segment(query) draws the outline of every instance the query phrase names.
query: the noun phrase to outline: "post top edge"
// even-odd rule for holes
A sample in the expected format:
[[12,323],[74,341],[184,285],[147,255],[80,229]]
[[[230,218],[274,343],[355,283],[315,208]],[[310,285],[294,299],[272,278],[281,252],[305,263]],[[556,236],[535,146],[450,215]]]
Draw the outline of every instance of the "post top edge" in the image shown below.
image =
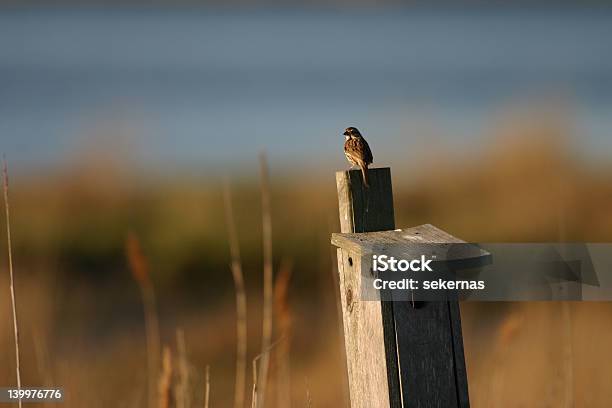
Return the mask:
[[[464,241],[430,224],[425,224],[418,226],[404,229],[361,233],[332,233],[331,240],[331,244],[341,249],[348,250],[360,256],[365,256],[377,253],[410,254],[423,249],[424,246],[431,244],[469,244]],[[488,253],[475,245],[470,245],[462,249],[462,257],[480,257],[487,256]]]
[[[336,175],[342,175],[346,174],[350,172],[356,172],[360,173],[361,171],[358,169],[348,169],[344,170],[336,170]],[[382,167],[368,167],[368,171],[374,171],[372,172],[379,171],[383,171],[392,169],[388,166],[384,166]]]
[[430,224],[424,224],[418,226],[385,231],[368,232],[360,233],[332,233],[331,242],[334,246],[355,250],[360,248],[363,250],[371,250],[373,246],[388,245],[407,245],[437,243],[464,243],[466,242]]

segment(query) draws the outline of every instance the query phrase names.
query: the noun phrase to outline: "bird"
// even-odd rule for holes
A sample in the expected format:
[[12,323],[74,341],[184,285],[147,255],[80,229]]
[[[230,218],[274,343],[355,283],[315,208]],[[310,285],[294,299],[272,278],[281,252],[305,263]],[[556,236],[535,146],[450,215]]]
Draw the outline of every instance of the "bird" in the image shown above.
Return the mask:
[[365,187],[369,188],[367,172],[368,168],[368,165],[373,162],[373,156],[368,144],[356,127],[347,127],[343,134],[345,137],[344,152],[347,159],[351,165],[351,169],[356,165],[360,167],[362,174]]

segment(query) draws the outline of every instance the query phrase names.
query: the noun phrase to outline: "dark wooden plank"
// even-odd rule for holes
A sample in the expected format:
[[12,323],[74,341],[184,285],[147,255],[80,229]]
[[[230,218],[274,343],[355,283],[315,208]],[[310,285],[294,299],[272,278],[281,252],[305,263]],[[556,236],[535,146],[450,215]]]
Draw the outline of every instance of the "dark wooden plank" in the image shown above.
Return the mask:
[[393,230],[395,226],[392,185],[391,184],[391,174],[389,168],[374,168],[368,170],[369,188],[365,187],[362,181],[362,176],[359,170],[336,172],[336,179],[338,191],[341,228],[341,232],[363,232]]
[[[338,248],[338,258],[341,296],[351,404],[351,408],[360,407],[368,408],[381,407],[401,408],[401,394],[395,337],[395,325],[392,302],[358,302],[361,291],[361,267],[365,267],[359,256],[348,249]],[[360,170],[348,171],[336,173],[341,231],[345,233],[391,230],[395,228],[390,168],[369,169],[369,189],[363,185]],[[381,376],[387,380],[381,382]]]
[[403,402],[404,408],[469,408],[468,384],[463,345],[459,305],[456,300],[450,299],[446,302],[417,302],[414,306],[410,303],[400,302],[393,303]]
[[453,344],[453,353],[455,361],[455,366],[454,364],[456,386],[457,398],[459,404],[458,406],[462,408],[466,408],[470,407],[469,400],[468,383],[463,344],[459,302],[455,301],[448,302],[452,332]]
[[397,340],[401,374],[401,382],[405,408],[454,408],[459,407],[457,397],[457,388],[455,380],[455,366],[453,350],[453,340],[449,312],[448,302],[420,302],[415,309],[410,303],[395,302],[394,307],[396,322]]

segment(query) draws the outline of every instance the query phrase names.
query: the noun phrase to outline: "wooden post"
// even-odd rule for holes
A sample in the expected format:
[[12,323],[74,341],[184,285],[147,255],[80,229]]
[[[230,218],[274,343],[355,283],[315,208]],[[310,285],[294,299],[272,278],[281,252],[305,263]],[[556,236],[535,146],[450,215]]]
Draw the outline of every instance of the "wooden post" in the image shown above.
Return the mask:
[[[393,311],[391,302],[358,302],[361,291],[361,264],[353,261],[359,259],[349,250],[337,248],[341,300],[342,304],[344,329],[351,407],[385,407],[402,408],[397,353],[394,331]],[[370,188],[366,189],[362,181],[361,172],[356,170],[336,173],[341,229],[342,233],[368,232],[395,229],[391,176],[389,168],[378,168],[369,170],[368,175]]]
[[[351,408],[370,408],[387,407],[396,408],[419,407],[464,408],[469,407],[469,402],[459,309],[458,302],[424,302],[416,308],[410,303],[378,301],[360,301],[362,286],[362,270],[369,269],[371,261],[363,257],[350,245],[340,246],[336,238],[339,271],[339,275]],[[341,233],[355,233],[394,230],[395,226],[390,168],[369,169],[369,189],[364,188],[359,170],[336,172],[341,228]],[[414,233],[414,241],[419,243],[436,242],[462,242],[430,225],[403,231],[405,238]]]

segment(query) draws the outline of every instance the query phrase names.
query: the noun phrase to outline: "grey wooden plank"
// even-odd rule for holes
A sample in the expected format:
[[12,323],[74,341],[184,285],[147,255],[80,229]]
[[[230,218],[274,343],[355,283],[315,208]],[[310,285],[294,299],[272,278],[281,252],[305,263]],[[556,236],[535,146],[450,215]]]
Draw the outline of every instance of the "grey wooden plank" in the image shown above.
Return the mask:
[[430,224],[425,224],[419,226],[403,229],[384,231],[357,233],[332,233],[332,244],[339,247],[348,248],[362,254],[368,254],[373,252],[382,250],[386,247],[399,244],[440,243],[463,243],[466,241],[461,240]]
[[[386,361],[386,344],[383,318],[382,303],[374,301],[362,302],[359,298],[362,289],[361,270],[362,265],[357,256],[349,251],[342,249],[337,249],[340,279],[344,334],[348,374],[351,408],[376,408],[401,407],[397,402],[391,404],[393,394],[399,394],[399,384],[390,393],[388,380],[389,376]],[[399,378],[396,364],[394,364],[395,378]]]
[[[452,244],[464,244],[465,242],[429,224],[400,230],[363,233],[333,233],[331,243],[338,247],[348,249],[357,254],[364,256],[384,253],[388,255],[400,256],[406,259],[423,254],[431,256],[435,255],[437,260],[446,260],[475,258],[489,255],[487,252],[474,245],[462,245],[458,246]],[[452,252],[446,252],[451,248]]]
[[[388,302],[359,302],[361,290],[361,257],[347,249],[338,248],[339,277],[343,317],[343,322],[349,381],[351,407],[384,407],[401,408],[401,394],[395,335],[395,324],[392,304]],[[380,168],[368,170],[370,188],[363,187],[360,171],[336,172],[341,230],[347,233],[389,230],[395,229],[390,168]]]

